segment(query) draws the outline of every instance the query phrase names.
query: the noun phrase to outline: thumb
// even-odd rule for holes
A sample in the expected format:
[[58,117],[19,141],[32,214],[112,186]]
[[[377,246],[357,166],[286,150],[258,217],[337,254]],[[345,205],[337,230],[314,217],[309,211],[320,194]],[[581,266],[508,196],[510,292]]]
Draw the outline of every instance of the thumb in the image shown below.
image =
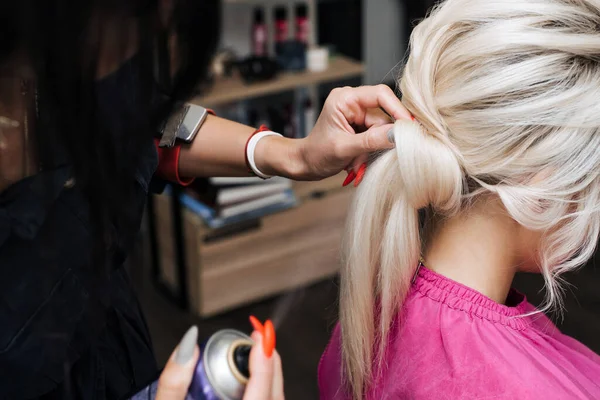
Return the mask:
[[186,332],[179,345],[169,359],[159,379],[156,400],[185,400],[188,390],[193,378],[194,373],[199,357],[200,352],[197,345],[198,331],[197,327],[193,326]]
[[250,355],[250,379],[247,385],[243,400],[267,400],[271,398],[274,373],[274,368],[273,357],[267,358],[264,353],[263,348],[263,338],[261,334],[255,331],[252,335],[255,344],[252,348]]
[[354,158],[367,153],[371,153],[376,151],[389,149],[394,147],[394,143],[392,143],[388,137],[388,132],[393,128],[394,124],[385,124],[387,125],[374,126],[362,133],[349,136],[350,142],[349,141],[348,151],[352,154],[347,154],[346,156]]

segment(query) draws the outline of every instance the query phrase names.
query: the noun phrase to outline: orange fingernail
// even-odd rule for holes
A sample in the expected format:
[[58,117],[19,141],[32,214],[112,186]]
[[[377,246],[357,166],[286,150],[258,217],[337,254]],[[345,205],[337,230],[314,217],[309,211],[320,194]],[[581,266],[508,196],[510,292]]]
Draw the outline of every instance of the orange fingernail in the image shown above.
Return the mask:
[[357,175],[356,174],[352,169],[349,173],[348,171],[348,175],[344,182],[342,186],[344,187],[348,185],[354,180]]
[[276,340],[274,327],[271,321],[267,320],[264,325],[263,346],[264,353],[267,358],[271,357],[275,348]]
[[411,120],[414,121],[415,121],[415,117],[411,115]]
[[367,167],[366,163],[363,163],[360,167],[356,175],[356,179],[354,183],[354,186],[357,187],[361,182],[363,178]]
[[262,335],[264,335],[264,328],[260,321],[255,317],[254,316],[250,316],[249,318],[250,322],[253,327],[255,331],[257,331]]

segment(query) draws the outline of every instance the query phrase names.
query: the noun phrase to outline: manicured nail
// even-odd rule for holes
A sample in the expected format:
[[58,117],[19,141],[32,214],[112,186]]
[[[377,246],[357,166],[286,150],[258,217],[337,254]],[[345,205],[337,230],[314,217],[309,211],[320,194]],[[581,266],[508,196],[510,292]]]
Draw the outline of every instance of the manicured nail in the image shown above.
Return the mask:
[[363,179],[367,167],[366,163],[363,163],[360,167],[356,175],[356,179],[354,183],[355,188],[356,187],[360,184]]
[[395,144],[394,128],[393,130],[393,128],[389,130],[387,134],[388,141],[393,144]]
[[411,115],[411,120],[414,121],[415,121],[415,117]]
[[275,348],[276,340],[274,327],[271,321],[267,320],[264,325],[263,346],[263,350],[266,357],[269,358],[271,357]]
[[352,169],[348,174],[347,178],[344,181],[342,186],[344,187],[348,185],[355,179],[356,175],[356,174]]
[[264,335],[264,328],[260,321],[255,317],[254,316],[250,316],[249,319],[252,326],[254,330],[259,332],[262,335]]
[[198,335],[198,329],[196,326],[192,326],[185,334],[179,344],[177,352],[175,356],[175,362],[181,365],[185,364],[192,359],[194,352],[195,347],[197,343]]

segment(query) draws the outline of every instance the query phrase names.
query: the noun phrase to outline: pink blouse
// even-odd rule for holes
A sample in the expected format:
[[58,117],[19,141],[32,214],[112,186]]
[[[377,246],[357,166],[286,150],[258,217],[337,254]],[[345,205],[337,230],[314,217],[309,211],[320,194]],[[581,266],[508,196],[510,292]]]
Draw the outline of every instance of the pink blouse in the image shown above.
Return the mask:
[[[390,334],[384,363],[385,369],[377,372],[375,382],[366,399],[456,400],[461,399],[529,399],[533,400],[600,399],[600,357],[579,342],[561,333],[549,319],[541,314],[525,317],[517,317],[535,310],[524,296],[512,290],[506,305],[501,305],[471,289],[422,267],[401,312],[396,318]],[[319,366],[319,387],[322,400],[349,398],[341,386],[340,329],[337,325]]]

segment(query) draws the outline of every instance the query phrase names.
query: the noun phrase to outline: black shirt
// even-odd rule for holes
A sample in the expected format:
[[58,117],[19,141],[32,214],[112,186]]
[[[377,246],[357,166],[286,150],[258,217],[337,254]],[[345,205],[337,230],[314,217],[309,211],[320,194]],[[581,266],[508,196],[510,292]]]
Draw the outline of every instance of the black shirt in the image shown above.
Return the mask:
[[[108,280],[96,280],[91,261],[92,245],[87,201],[76,185],[70,185],[70,169],[67,163],[20,181],[0,194],[0,399],[42,398],[49,399],[118,399],[134,393],[158,376],[147,326],[123,264],[138,231],[150,182],[157,165],[157,156],[151,136],[148,141],[140,150],[141,156],[132,185],[137,193],[132,204],[124,204],[132,217],[117,231],[119,247],[111,256],[111,271]],[[122,115],[135,115],[135,99],[130,97],[137,80],[130,63],[135,62],[135,57],[114,73],[98,83],[99,104],[112,130],[122,135]]]

